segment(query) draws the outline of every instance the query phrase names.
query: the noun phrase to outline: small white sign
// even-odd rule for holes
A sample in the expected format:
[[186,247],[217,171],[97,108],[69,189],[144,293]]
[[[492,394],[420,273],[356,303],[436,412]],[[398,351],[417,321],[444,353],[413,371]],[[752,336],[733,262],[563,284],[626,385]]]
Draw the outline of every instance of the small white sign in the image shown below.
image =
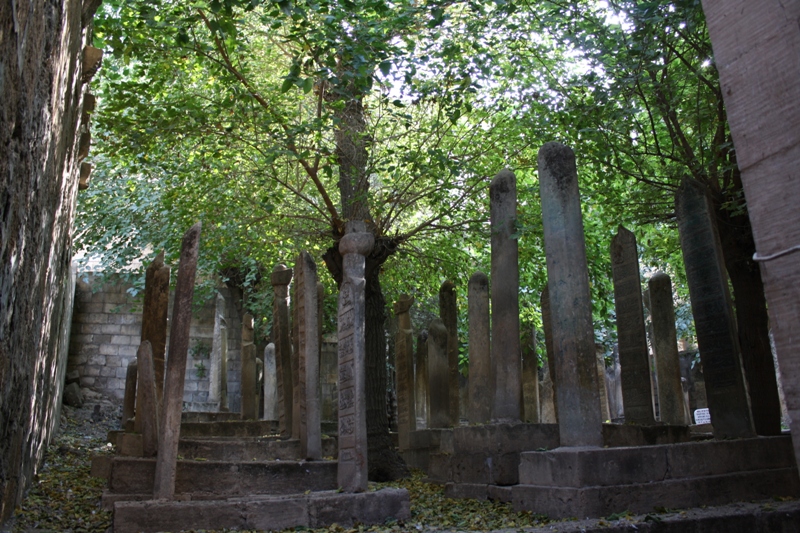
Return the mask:
[[708,408],[704,408],[702,409],[698,409],[694,411],[695,424],[706,424],[711,423],[710,413]]

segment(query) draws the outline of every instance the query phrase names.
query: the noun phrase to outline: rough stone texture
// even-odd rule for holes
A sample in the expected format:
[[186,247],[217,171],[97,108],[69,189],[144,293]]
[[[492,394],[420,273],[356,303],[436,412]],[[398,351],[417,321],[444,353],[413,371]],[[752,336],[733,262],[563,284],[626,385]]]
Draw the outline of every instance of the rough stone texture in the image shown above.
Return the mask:
[[414,362],[415,372],[415,410],[417,418],[416,428],[420,429],[428,427],[429,414],[429,399],[428,360],[427,341],[428,335],[427,330],[423,330],[417,336],[417,343]]
[[[296,461],[301,459],[300,444],[298,440],[290,439],[281,439],[274,436],[268,437],[223,437],[182,438],[179,447],[179,453],[185,460],[198,459],[216,461],[245,462],[252,461]],[[336,438],[324,436],[322,440],[322,452],[324,457],[335,457],[337,452]]]
[[458,319],[457,296],[455,285],[450,281],[444,281],[439,290],[439,303],[440,317],[447,330],[448,387],[449,395],[448,410],[451,426],[458,426],[460,422],[460,411],[458,353],[459,346],[458,333]]
[[407,520],[411,517],[409,496],[405,489],[386,488],[378,491],[356,494],[331,491],[279,496],[249,497],[216,501],[162,502],[119,502],[114,505],[114,533],[148,533],[168,530],[177,531],[183,529],[217,529],[273,531],[295,528],[301,529],[326,527],[335,524],[346,527],[358,524],[381,524],[389,520]]
[[449,398],[447,356],[447,330],[440,318],[436,318],[430,324],[428,329],[427,350],[429,390],[429,411],[428,428],[445,428],[450,426],[449,409]]
[[[146,273],[144,298],[142,311],[141,342],[149,341],[152,350],[154,375],[157,399],[160,403],[163,397],[166,345],[168,334],[167,323],[168,319],[169,297],[170,267],[164,264],[164,254],[162,250],[147,268]],[[137,402],[138,404],[141,392],[137,392]]]
[[545,339],[546,364],[547,376],[543,381],[549,385],[550,393],[548,397],[551,400],[553,420],[543,420],[543,422],[557,423],[558,418],[557,397],[555,387],[555,366],[555,354],[553,344],[552,316],[551,311],[548,284],[546,284],[540,298],[541,310],[542,316],[543,332]]
[[552,142],[544,145],[539,152],[539,178],[547,265],[555,370],[555,379],[561,446],[598,446],[602,444],[601,417],[588,274],[575,157],[571,149],[559,143]]
[[129,420],[135,416],[136,399],[138,375],[138,361],[132,360],[128,365],[126,370],[125,391],[123,401],[122,420],[124,425]]
[[277,383],[275,348],[274,343],[269,343],[264,350],[264,374],[263,397],[263,420],[278,420]]
[[338,486],[346,492],[365,492],[368,483],[366,401],[365,289],[365,255],[373,248],[374,236],[367,232],[364,222],[348,222],[345,236],[339,241],[339,250],[343,257],[343,276],[339,294],[338,310],[339,390],[338,428],[339,444],[338,469]]
[[151,457],[156,455],[158,450],[158,437],[160,413],[160,404],[158,397],[154,365],[154,356],[150,341],[144,340],[137,353],[137,359],[139,370],[138,375],[136,420],[142,436],[142,452],[145,457]]
[[[797,206],[800,190],[800,103],[799,93],[800,65],[797,60],[800,43],[800,29],[797,24],[800,13],[800,3],[704,0],[703,3],[731,131],[734,141],[751,223],[759,256],[768,257],[800,245],[800,211]],[[761,271],[788,412],[791,420],[800,421],[800,338],[796,333],[800,315],[800,272],[797,268],[797,251],[761,263]],[[800,423],[791,424],[796,458],[800,463]]]
[[680,361],[678,352],[671,280],[667,274],[659,272],[652,276],[648,282],[650,307],[653,332],[652,343],[656,365],[660,421],[667,424],[682,425],[689,424],[681,380]]
[[755,435],[747,389],[743,372],[735,319],[718,234],[711,204],[703,185],[691,179],[684,179],[676,194],[675,201],[680,238],[698,343],[705,379],[707,399],[716,438],[736,438],[747,437]]
[[494,383],[491,362],[489,293],[489,279],[483,272],[476,272],[471,276],[468,286],[468,306],[469,340],[468,348],[469,364],[469,385],[468,419],[470,424],[488,423],[491,418],[491,403],[489,399],[494,397]]
[[638,424],[654,424],[653,403],[647,340],[645,330],[637,247],[635,234],[620,225],[617,234],[612,238],[611,253],[617,330],[621,371],[623,403],[625,421]]
[[414,302],[413,298],[405,294],[400,296],[399,301],[394,303],[393,310],[398,320],[398,327],[395,344],[395,363],[397,378],[398,437],[399,448],[402,452],[410,447],[410,433],[416,429],[416,420],[414,396],[413,335],[409,311]]
[[223,336],[227,336],[227,329],[225,319],[225,297],[218,292],[215,299],[214,318],[214,325],[208,372],[209,382],[208,401],[213,402],[219,402],[220,410],[226,410],[228,406],[227,397],[227,339],[223,340]]
[[502,170],[493,180],[490,186],[491,252],[491,296],[492,312],[491,327],[492,334],[491,355],[494,378],[494,397],[492,407],[492,419],[499,421],[517,421],[521,419],[522,403],[521,360],[519,326],[519,288],[518,243],[512,236],[516,231],[516,178],[512,171]]
[[257,380],[256,371],[256,348],[254,342],[253,315],[246,313],[243,318],[242,325],[242,340],[241,389],[242,398],[241,403],[241,409],[242,419],[247,420],[253,420],[258,419],[257,392],[256,384]]
[[297,321],[295,325],[298,338],[298,377],[295,404],[299,404],[299,421],[301,452],[303,458],[313,460],[321,459],[321,427],[319,374],[320,346],[318,307],[317,267],[310,255],[303,251],[298,257],[295,269],[296,279],[296,298]]
[[77,383],[71,383],[64,388],[63,399],[64,404],[75,408],[79,408],[83,406],[84,400],[80,387]]
[[522,369],[523,391],[523,421],[527,423],[540,423],[539,397],[538,362],[538,356],[536,352],[536,346],[535,329],[530,328],[525,330],[521,341],[522,355]]
[[280,430],[282,436],[287,437],[291,435],[293,424],[293,381],[291,361],[292,357],[292,347],[290,334],[289,311],[289,285],[292,279],[293,271],[282,264],[275,266],[271,275],[271,283],[274,291],[273,314],[273,333],[276,352],[276,365],[278,376],[278,403]]
[[77,154],[84,86],[81,81],[82,51],[86,37],[81,21],[80,2],[21,0],[0,4],[0,112],[0,260],[0,524],[8,518],[30,484],[59,418],[66,358],[61,356],[67,344],[60,334],[62,321],[69,321],[72,303],[70,260],[72,255],[70,238],[79,179]]

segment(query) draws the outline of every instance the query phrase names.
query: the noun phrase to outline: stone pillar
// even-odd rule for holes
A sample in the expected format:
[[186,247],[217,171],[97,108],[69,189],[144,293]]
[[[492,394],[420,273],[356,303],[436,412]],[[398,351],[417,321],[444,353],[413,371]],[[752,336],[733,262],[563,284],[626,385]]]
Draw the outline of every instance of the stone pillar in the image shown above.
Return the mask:
[[426,329],[418,333],[415,357],[415,410],[417,418],[416,427],[419,429],[428,427],[429,415],[429,405],[428,354],[427,345],[428,333]]
[[135,416],[135,411],[137,391],[138,371],[138,363],[136,359],[129,362],[126,372],[125,391],[124,390],[122,423],[124,429],[128,421]]
[[538,157],[540,190],[547,265],[555,371],[555,381],[560,439],[561,446],[602,446],[603,442],[592,316],[592,311],[575,156],[571,149],[559,143],[551,142],[541,147]]
[[706,387],[706,391],[715,439],[753,437],[754,431],[748,395],[744,379],[735,320],[717,231],[712,208],[703,185],[693,179],[684,179],[676,194],[676,210],[681,244]]
[[653,425],[655,421],[653,411],[653,403],[647,340],[645,329],[637,248],[635,235],[620,225],[617,234],[613,238],[611,244],[611,252],[615,305],[622,384],[623,404],[625,421],[641,425]]
[[523,405],[523,421],[529,423],[540,423],[538,370],[538,357],[536,351],[536,346],[535,329],[531,327],[524,330],[521,344],[522,354]]
[[318,306],[317,267],[309,253],[303,251],[298,257],[295,270],[296,280],[296,311],[297,321],[295,325],[298,341],[298,384],[297,399],[299,418],[299,433],[301,456],[306,459],[317,460],[322,459],[321,443],[320,382],[319,378],[320,342],[318,319]]
[[522,402],[521,362],[518,297],[519,291],[518,240],[513,236],[516,232],[516,177],[510,170],[501,170],[493,180],[490,187],[491,251],[491,332],[491,356],[494,378],[494,399],[492,407],[492,419],[496,421],[517,421],[521,420]]
[[492,399],[494,398],[494,382],[492,371],[490,331],[489,284],[488,276],[481,272],[476,272],[471,276],[468,286],[468,302],[469,342],[468,346],[469,366],[469,388],[468,419],[470,424],[484,424],[489,422],[491,418]]
[[141,425],[143,456],[148,457],[156,456],[158,451],[158,436],[160,412],[160,408],[157,396],[152,348],[150,342],[146,340],[141,343],[137,353],[137,358],[139,367],[137,403],[137,420]]
[[220,327],[220,377],[219,381],[220,411],[229,412],[228,397],[228,337],[226,323],[223,321]]
[[[300,439],[301,425],[301,419],[300,412],[302,407],[300,386],[301,376],[300,378],[299,362],[300,356],[299,352],[298,307],[298,294],[296,282],[293,285],[294,301],[291,307],[291,326],[290,330],[291,334],[292,352],[291,363],[293,390],[291,437],[295,439]],[[294,273],[296,281],[298,275],[297,270],[298,265],[296,263]]]
[[343,273],[339,296],[338,321],[339,376],[338,443],[339,448],[338,465],[338,485],[344,492],[362,492],[366,490],[368,482],[366,404],[365,286],[365,256],[373,249],[374,236],[367,232],[364,222],[347,222],[345,236],[339,241],[339,250],[343,259]]
[[209,402],[218,402],[221,410],[222,406],[221,398],[222,386],[223,379],[227,383],[227,373],[222,374],[222,332],[225,322],[225,300],[221,293],[218,292],[215,300],[214,325],[212,343],[209,365]]
[[550,396],[552,400],[553,416],[554,416],[553,423],[557,423],[558,417],[557,397],[555,391],[555,357],[553,343],[552,316],[550,310],[550,302],[548,284],[546,284],[540,298],[543,328],[543,332],[545,339],[545,347],[547,366],[547,379],[544,381],[549,384]]
[[187,231],[182,241],[178,275],[174,299],[169,344],[169,356],[167,366],[159,440],[159,447],[154,480],[154,499],[173,499],[175,489],[176,467],[179,440],[186,365],[188,350],[194,286],[198,258],[201,224],[198,222]]
[[250,313],[246,313],[242,319],[241,362],[241,411],[242,419],[247,420],[254,420],[258,419],[258,407],[256,401],[257,394],[256,385],[257,381],[256,368],[256,348],[254,342],[253,317]]
[[687,425],[686,412],[683,390],[681,382],[680,361],[678,352],[673,303],[672,285],[669,275],[657,271],[648,281],[650,309],[653,332],[652,344],[655,356],[658,387],[658,395],[660,411],[660,419],[662,423],[673,425]]
[[276,360],[274,343],[269,343],[264,350],[264,385],[263,389],[264,407],[264,420],[279,420],[278,409],[277,386]]
[[448,382],[449,400],[448,407],[451,426],[456,427],[460,424],[459,404],[460,400],[459,393],[459,380],[458,357],[459,346],[458,335],[458,320],[457,297],[455,286],[451,281],[445,281],[441,286],[439,292],[439,303],[440,317],[448,332],[447,350],[448,364]]
[[404,293],[393,306],[394,312],[398,319],[398,329],[395,344],[395,360],[397,380],[398,426],[399,449],[402,451],[410,448],[410,433],[416,429],[416,420],[414,396],[413,335],[409,310],[415,299]]
[[[166,349],[168,308],[170,273],[170,267],[164,264],[164,254],[163,249],[148,267],[146,272],[142,319],[141,342],[149,341],[152,348],[157,399],[160,404],[163,397],[165,353]],[[136,423],[137,432],[142,431],[138,419]]]
[[291,362],[292,352],[289,318],[289,285],[292,279],[293,271],[282,264],[274,266],[271,278],[274,293],[273,314],[273,333],[276,356],[276,368],[278,380],[278,394],[279,430],[282,437],[290,437],[293,425],[293,383]]
[[431,322],[428,329],[427,350],[428,355],[429,403],[430,416],[428,422],[428,428],[445,428],[450,426],[449,407],[449,377],[447,355],[447,340],[448,332],[441,319],[436,318]]

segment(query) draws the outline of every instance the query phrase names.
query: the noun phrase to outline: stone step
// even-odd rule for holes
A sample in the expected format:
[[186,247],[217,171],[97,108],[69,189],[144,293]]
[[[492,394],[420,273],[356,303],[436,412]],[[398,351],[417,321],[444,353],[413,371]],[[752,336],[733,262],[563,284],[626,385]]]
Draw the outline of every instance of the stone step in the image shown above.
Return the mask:
[[255,437],[274,435],[278,434],[278,422],[270,420],[218,420],[220,421],[198,422],[182,422],[180,433],[181,437]]
[[218,412],[196,411],[184,411],[181,415],[181,422],[209,422],[218,421],[241,420],[241,413],[235,412]]
[[[274,437],[208,437],[206,438],[181,438],[179,445],[179,455],[186,459],[204,459],[214,461],[266,461],[279,460],[283,461],[300,460],[300,441],[296,439],[281,439]],[[337,457],[337,443],[336,438],[324,435],[322,439],[322,457],[333,458]]]
[[206,501],[127,501],[114,503],[113,529],[115,533],[153,533],[163,531],[198,530],[247,530],[274,531],[292,528],[319,528],[337,524],[344,527],[349,527],[355,524],[381,524],[391,519],[402,521],[410,518],[410,506],[409,495],[405,489],[386,488],[381,490],[358,493],[343,493],[336,491],[314,492],[275,496],[254,496]]

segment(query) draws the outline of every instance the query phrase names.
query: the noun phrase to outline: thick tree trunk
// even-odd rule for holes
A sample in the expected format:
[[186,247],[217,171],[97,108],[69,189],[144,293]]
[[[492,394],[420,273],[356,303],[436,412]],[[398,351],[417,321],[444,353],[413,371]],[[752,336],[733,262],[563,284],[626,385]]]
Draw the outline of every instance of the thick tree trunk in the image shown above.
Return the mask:
[[753,418],[756,431],[758,435],[776,435],[781,433],[781,411],[776,376],[769,338],[769,321],[760,270],[753,258],[755,247],[751,226],[747,215],[732,216],[729,210],[717,207],[717,220],[726,266],[732,284],[742,359],[749,390]]
[[[406,476],[410,473],[404,461],[393,444],[389,431],[389,424],[387,400],[387,367],[385,323],[386,319],[386,307],[380,283],[380,274],[381,266],[396,249],[396,242],[378,236],[373,251],[366,259],[365,320],[366,365],[367,420],[369,480],[374,481],[392,481]],[[342,278],[342,258],[336,245],[327,250],[323,257],[325,263],[339,286]]]

